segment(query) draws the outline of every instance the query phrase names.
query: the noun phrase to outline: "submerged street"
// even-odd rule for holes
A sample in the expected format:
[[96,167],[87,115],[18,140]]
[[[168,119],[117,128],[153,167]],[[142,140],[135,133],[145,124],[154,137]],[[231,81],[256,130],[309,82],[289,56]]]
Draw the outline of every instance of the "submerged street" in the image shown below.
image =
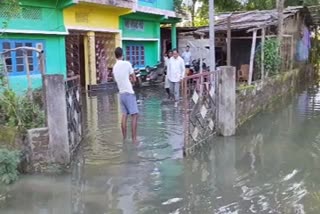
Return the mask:
[[204,146],[194,157],[186,158],[182,157],[183,133],[183,118],[181,109],[174,108],[172,104],[162,103],[164,94],[163,88],[146,88],[138,94],[140,112],[138,138],[142,143],[138,148],[129,142],[123,143],[120,130],[120,108],[117,102],[117,95],[97,94],[85,98],[85,107],[86,136],[74,165],[70,169],[71,173],[57,176],[32,175],[22,176],[19,181],[9,188],[9,198],[4,202],[0,202],[1,214],[129,214],[147,214],[151,213],[168,214],[198,213],[206,214],[297,213],[320,213],[320,164],[320,85],[312,85],[287,100],[282,99],[269,109],[251,120],[239,129],[235,137],[213,139],[212,144]]

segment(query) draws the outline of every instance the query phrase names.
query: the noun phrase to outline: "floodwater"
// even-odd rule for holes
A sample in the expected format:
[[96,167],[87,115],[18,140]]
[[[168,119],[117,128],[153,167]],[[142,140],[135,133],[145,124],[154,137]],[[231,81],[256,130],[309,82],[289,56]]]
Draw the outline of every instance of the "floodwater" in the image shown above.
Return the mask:
[[70,169],[71,173],[57,176],[24,176],[8,190],[10,194],[6,201],[0,202],[0,214],[150,214],[182,214],[187,213],[198,214],[222,214],[283,213],[287,214],[298,213],[320,213],[320,87],[315,85],[287,100],[283,100],[246,124],[239,130],[236,137],[214,139],[211,145],[205,146],[196,156],[184,159],[182,155],[182,112],[169,104],[162,104],[162,88],[144,89],[142,94],[139,94],[141,115],[139,125],[139,139],[142,143],[138,149],[129,142],[122,143],[119,127],[120,114],[116,96],[100,94],[86,99],[86,114],[87,134],[75,165]]

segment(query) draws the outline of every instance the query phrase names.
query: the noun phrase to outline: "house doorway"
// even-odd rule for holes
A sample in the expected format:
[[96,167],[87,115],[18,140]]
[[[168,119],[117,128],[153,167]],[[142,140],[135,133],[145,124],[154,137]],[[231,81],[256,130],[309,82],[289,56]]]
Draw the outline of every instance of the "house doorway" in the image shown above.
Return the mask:
[[84,32],[74,31],[70,31],[70,33],[66,38],[66,48],[67,68],[67,77],[70,77],[79,75],[80,77],[81,87],[85,88],[86,81],[85,76],[85,59],[84,38]]
[[116,60],[114,55],[114,51],[116,47],[116,34],[112,33],[100,33],[96,32],[95,35],[95,40],[96,70],[97,84],[103,84],[112,81],[112,76],[111,72],[114,64],[115,64]]

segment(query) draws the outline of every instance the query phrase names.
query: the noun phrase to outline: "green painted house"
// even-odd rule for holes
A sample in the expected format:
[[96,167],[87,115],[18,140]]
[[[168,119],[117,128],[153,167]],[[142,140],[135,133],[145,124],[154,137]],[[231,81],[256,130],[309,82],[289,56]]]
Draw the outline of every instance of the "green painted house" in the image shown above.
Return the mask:
[[[46,58],[46,74],[66,74],[65,34],[67,36],[67,31],[64,24],[62,9],[73,4],[73,0],[20,0],[19,9],[13,14],[10,6],[2,3],[0,6],[0,23],[6,23],[0,30],[0,53],[6,50],[24,46],[38,48],[44,51]],[[27,67],[24,62],[22,50],[18,51],[14,51],[6,54],[5,59],[9,76],[9,84],[11,88],[18,92],[26,91],[27,87],[27,77],[26,73]],[[39,63],[36,52],[28,51],[28,58],[30,74],[31,74],[32,86],[35,88],[41,87],[41,76],[39,67]]]
[[161,59],[162,53],[160,52],[162,43],[160,28],[161,24],[168,24],[172,26],[172,46],[176,48],[176,23],[179,21],[174,10],[174,5],[173,0],[138,0],[137,9],[136,7],[135,13],[128,14],[120,17],[120,28],[122,31],[122,45],[125,52],[126,60],[130,61],[136,67],[143,68],[147,66],[155,66]]

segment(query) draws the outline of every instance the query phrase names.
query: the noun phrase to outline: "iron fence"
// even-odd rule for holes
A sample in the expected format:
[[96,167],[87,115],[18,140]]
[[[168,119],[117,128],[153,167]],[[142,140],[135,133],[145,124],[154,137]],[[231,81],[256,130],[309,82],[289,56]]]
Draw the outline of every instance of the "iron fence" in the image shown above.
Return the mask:
[[216,127],[216,115],[217,103],[216,98],[217,98],[215,86],[214,82],[214,78],[215,72],[204,72],[204,73],[192,75],[184,78],[182,82],[182,91],[184,111],[184,154],[189,155],[193,153],[196,147],[203,145],[203,143],[207,142],[215,133]]
[[66,87],[66,93],[67,113],[68,129],[69,141],[69,145],[71,154],[76,150],[80,143],[82,139],[83,135],[82,114],[82,108],[81,91],[80,76],[73,76],[75,77],[68,78],[65,83]]

